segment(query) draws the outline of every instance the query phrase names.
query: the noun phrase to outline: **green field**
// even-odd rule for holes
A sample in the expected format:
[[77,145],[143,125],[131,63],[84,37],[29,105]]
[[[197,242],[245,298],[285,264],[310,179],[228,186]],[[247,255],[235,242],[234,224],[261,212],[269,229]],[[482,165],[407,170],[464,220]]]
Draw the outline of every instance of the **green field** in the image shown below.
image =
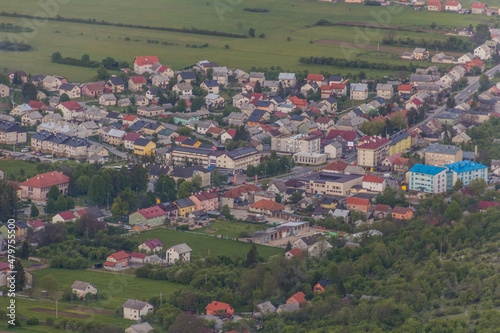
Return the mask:
[[[131,240],[135,241],[139,244],[148,239],[157,238],[163,242],[165,248],[181,243],[185,243],[193,249],[192,255],[199,256],[207,256],[208,254],[216,256],[221,255],[232,257],[245,257],[250,248],[250,244],[226,239],[218,239],[214,237],[192,233],[179,231],[175,231],[163,229],[158,229],[151,231],[143,232],[137,236],[132,236]],[[283,250],[278,248],[260,245],[257,245],[258,251],[260,256],[266,259],[273,255],[278,255],[283,253]]]
[[[17,181],[22,175],[23,180],[33,177],[37,174],[36,163],[32,163],[24,161],[14,160],[4,160],[0,159],[0,170],[2,170],[6,173],[5,178],[11,180],[14,176]],[[23,173],[23,175],[20,174]]]
[[[29,35],[19,37],[34,47],[34,52],[0,53],[0,71],[19,69],[36,74],[59,73],[74,81],[89,81],[95,74],[96,70],[50,63],[50,55],[57,50],[65,56],[78,57],[87,52],[92,59],[99,60],[109,56],[132,63],[134,57],[141,55],[159,55],[160,61],[176,69],[181,69],[200,60],[208,59],[233,68],[238,67],[248,70],[252,67],[280,67],[284,70],[339,73],[358,73],[361,69],[345,69],[326,66],[299,64],[297,60],[302,56],[329,56],[343,58],[348,57],[375,62],[404,63],[397,57],[405,48],[396,47],[380,52],[373,48],[390,30],[384,30],[340,26],[314,27],[314,23],[323,18],[335,23],[349,21],[407,27],[429,28],[434,21],[440,27],[464,27],[484,21],[494,24],[499,22],[498,18],[481,15],[461,15],[450,13],[416,12],[411,9],[398,6],[382,7],[281,0],[271,1],[257,0],[247,1],[236,6],[224,1],[207,2],[198,0],[188,2],[177,0],[152,0],[139,3],[133,0],[88,0],[83,7],[79,1],[71,1],[58,9],[56,14],[62,17],[94,18],[108,22],[178,28],[191,27],[242,34],[246,34],[249,28],[256,28],[256,36],[264,33],[266,38],[233,38],[99,25],[50,21]],[[41,15],[37,0],[3,1],[1,11]],[[394,30],[396,39],[442,39],[446,38],[440,31],[425,33]],[[269,9],[268,14],[243,11],[246,7]],[[389,73],[370,69],[362,70],[370,76],[381,76]],[[0,22],[19,24],[20,19],[0,17]],[[210,45],[205,48],[187,48],[186,44],[199,46],[205,43]],[[334,41],[329,45],[310,42],[320,40]],[[159,44],[147,43],[147,39],[158,40]],[[9,34],[0,32],[0,40]],[[340,45],[345,42],[354,43],[359,45]],[[162,42],[172,43],[162,46]],[[124,41],[127,36],[131,41]]]
[[212,225],[198,229],[196,230],[199,232],[203,232],[212,235],[217,235],[228,236],[233,238],[240,237],[240,232],[245,232],[251,235],[254,232],[268,228],[268,226],[264,224],[259,225],[239,222],[234,222],[222,220],[214,220]]
[[120,307],[128,298],[148,301],[151,297],[158,296],[161,292],[165,297],[182,286],[180,285],[166,281],[154,280],[134,277],[135,275],[87,270],[54,269],[48,268],[33,272],[35,288],[33,296],[37,297],[41,297],[41,292],[36,283],[43,277],[49,275],[53,276],[58,282],[58,296],[62,294],[64,287],[70,286],[77,280],[88,282],[95,286],[102,295],[105,295],[106,299],[95,303],[91,303],[93,307],[115,310]]

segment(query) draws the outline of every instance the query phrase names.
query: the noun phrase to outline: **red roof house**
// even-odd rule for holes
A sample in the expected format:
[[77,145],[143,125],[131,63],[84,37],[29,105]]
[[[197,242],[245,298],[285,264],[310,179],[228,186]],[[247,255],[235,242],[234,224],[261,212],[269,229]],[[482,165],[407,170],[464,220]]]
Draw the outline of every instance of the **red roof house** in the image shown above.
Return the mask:
[[285,206],[282,205],[274,201],[269,200],[265,199],[262,199],[250,205],[249,206],[249,211],[270,215],[272,210],[273,211],[280,211],[285,209]]
[[293,97],[289,97],[288,99],[291,103],[295,105],[296,108],[300,108],[307,107],[308,105],[308,101],[305,99],[301,99],[295,96],[291,96]]
[[54,185],[57,186],[60,192],[65,195],[68,193],[69,179],[70,178],[57,171],[53,171],[38,175],[23,182],[19,184],[21,192],[21,199],[46,200],[50,187]]
[[228,304],[226,303],[215,301],[213,301],[205,307],[207,316],[208,315],[223,316],[230,316],[234,315],[234,308]]
[[297,292],[297,293],[293,295],[288,299],[287,298],[286,304],[295,303],[303,303],[308,301],[305,298],[305,294],[302,292]]
[[76,220],[76,217],[74,213],[70,211],[65,211],[57,214],[52,218],[52,222],[54,223],[61,222],[68,222]]
[[47,105],[42,102],[38,101],[31,101],[27,104],[34,110],[38,110],[43,111],[47,110]]
[[348,210],[351,210],[365,212],[369,211],[371,206],[370,200],[362,198],[354,197],[348,197],[346,200],[346,205]]
[[479,201],[478,205],[478,209],[480,212],[485,211],[490,207],[495,207],[500,205],[500,202],[488,201]]
[[294,258],[302,259],[306,258],[306,256],[304,252],[299,248],[293,248],[293,249],[285,253],[285,258],[290,259],[296,257]]
[[142,66],[149,65],[153,65],[160,62],[157,56],[146,56],[144,57],[136,57],[134,61],[134,65]]
[[392,209],[392,218],[397,219],[403,220],[410,219],[413,217],[413,211],[407,207],[403,207],[397,206]]
[[343,172],[348,165],[348,164],[340,160],[337,160],[324,167],[322,170],[326,172],[340,173],[344,173]]

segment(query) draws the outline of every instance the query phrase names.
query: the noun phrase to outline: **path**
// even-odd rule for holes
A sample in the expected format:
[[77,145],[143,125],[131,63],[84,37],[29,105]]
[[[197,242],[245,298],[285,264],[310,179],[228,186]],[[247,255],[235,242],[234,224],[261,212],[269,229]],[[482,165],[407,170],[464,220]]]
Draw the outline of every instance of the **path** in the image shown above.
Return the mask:
[[[91,317],[88,315],[71,313],[63,311],[58,311],[58,315],[71,317],[76,318],[86,318]],[[44,313],[55,314],[56,312],[57,311],[48,309],[40,308],[35,308],[33,309],[29,309],[32,311]]]

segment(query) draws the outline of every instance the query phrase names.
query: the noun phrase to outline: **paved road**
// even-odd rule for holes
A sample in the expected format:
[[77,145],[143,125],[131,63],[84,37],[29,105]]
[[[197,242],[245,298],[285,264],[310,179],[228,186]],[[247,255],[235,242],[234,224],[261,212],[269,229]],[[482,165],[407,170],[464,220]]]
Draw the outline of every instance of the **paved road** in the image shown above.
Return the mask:
[[[471,95],[477,91],[479,87],[479,77],[470,78],[469,85],[462,90],[456,93],[455,97],[456,105],[464,101]],[[429,114],[427,118],[423,121],[412,127],[417,127],[424,124],[446,111],[447,108],[445,104],[435,110],[432,114]],[[491,79],[495,73],[500,70],[500,64],[485,72]]]

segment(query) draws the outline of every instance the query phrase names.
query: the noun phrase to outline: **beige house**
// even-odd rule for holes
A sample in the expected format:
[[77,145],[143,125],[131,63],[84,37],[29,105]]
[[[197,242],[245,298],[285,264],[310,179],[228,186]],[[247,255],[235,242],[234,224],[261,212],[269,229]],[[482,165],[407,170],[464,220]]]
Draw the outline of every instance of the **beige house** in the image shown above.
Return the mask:
[[132,325],[125,329],[125,333],[146,333],[153,332],[154,330],[152,326],[147,322],[143,322],[143,323]]
[[434,166],[443,167],[447,164],[463,161],[463,152],[461,148],[453,145],[431,144],[424,151],[425,164]]
[[192,249],[185,243],[181,243],[183,244],[178,244],[171,247],[166,251],[166,259],[167,265],[171,265],[178,261],[190,262],[191,253]]
[[363,175],[348,175],[324,172],[317,172],[306,176],[297,178],[301,182],[305,183],[305,192],[311,194],[323,194],[341,196],[345,196],[349,194],[352,187],[356,185],[362,185],[362,181]]
[[5,120],[0,120],[0,144],[7,144],[26,143],[27,139],[27,130],[16,123]]
[[225,152],[216,158],[216,166],[221,168],[225,168],[235,170],[246,170],[249,165],[258,165],[260,162],[260,156],[259,152],[255,149],[250,147],[246,147],[242,148],[239,148],[229,152]]
[[353,100],[364,100],[368,98],[368,86],[367,84],[363,84],[353,83],[350,87],[350,98]]
[[77,85],[72,84],[68,83],[64,83],[66,84],[62,84],[59,88],[59,94],[60,96],[64,94],[65,94],[71,99],[80,98],[81,96],[81,88]]
[[300,152],[305,153],[320,153],[320,144],[321,142],[320,137],[312,135],[304,134],[296,134],[298,135],[288,136],[273,137],[271,140],[271,150],[275,151],[291,153],[296,153]]
[[30,199],[36,201],[44,201],[47,199],[47,195],[51,187],[51,186],[55,185],[59,189],[60,193],[65,195],[68,194],[69,181],[69,177],[57,171],[47,172],[48,173],[41,174],[29,179],[26,181],[19,184],[20,190],[20,199]]
[[99,99],[99,104],[103,106],[112,106],[116,105],[117,100],[115,96],[112,94],[103,94]]
[[377,84],[376,91],[377,89],[377,97],[380,97],[384,99],[391,99],[394,93],[394,88],[393,88],[392,84]]
[[123,306],[123,318],[126,319],[141,321],[142,317],[148,313],[148,312],[153,311],[153,306],[146,302],[130,299],[125,302]]
[[90,294],[95,295],[97,294],[97,290],[94,286],[87,282],[75,281],[72,286],[72,293],[76,295],[79,298],[84,299],[86,295],[90,293]]
[[0,98],[6,97],[10,95],[10,88],[7,86],[3,84],[0,84]]
[[183,82],[185,83],[179,83],[175,85],[172,89],[172,91],[177,93],[179,95],[192,95],[192,89],[191,83],[187,82]]
[[166,218],[166,213],[160,208],[156,206],[153,206],[148,208],[142,209],[130,214],[129,219],[129,224],[133,225],[137,224],[148,225],[152,227],[161,226],[165,222]]

